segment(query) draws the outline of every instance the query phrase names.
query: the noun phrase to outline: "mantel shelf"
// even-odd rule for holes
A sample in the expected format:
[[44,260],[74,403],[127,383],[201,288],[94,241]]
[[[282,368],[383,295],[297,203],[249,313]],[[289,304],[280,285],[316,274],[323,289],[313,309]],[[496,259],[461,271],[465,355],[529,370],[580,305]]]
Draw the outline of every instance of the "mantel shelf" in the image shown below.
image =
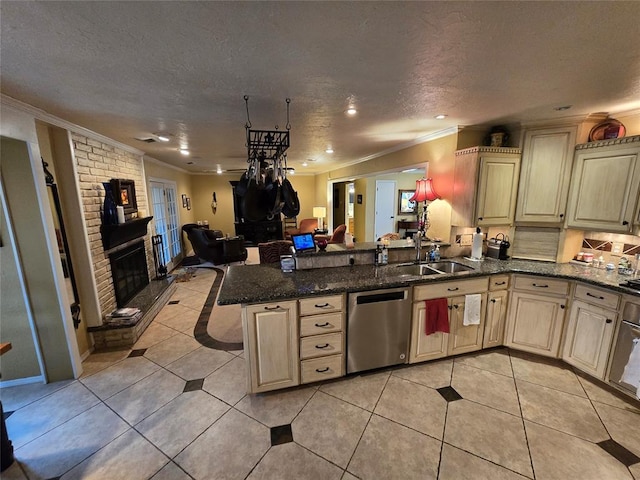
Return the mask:
[[147,225],[154,218],[151,216],[147,217],[130,220],[122,224],[106,225],[101,225],[100,230],[102,237],[102,241],[104,250],[107,251],[113,248],[140,237],[144,237],[147,233]]

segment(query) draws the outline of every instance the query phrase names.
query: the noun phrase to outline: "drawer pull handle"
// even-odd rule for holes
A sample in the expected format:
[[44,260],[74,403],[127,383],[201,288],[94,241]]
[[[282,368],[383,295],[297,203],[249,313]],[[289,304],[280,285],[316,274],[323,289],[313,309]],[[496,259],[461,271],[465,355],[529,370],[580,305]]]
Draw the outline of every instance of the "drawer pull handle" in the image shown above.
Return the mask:
[[447,288],[448,291],[455,291],[459,290],[459,287],[454,287],[456,288]]
[[604,323],[610,324],[614,321],[611,319],[606,319],[606,322]]
[[541,285],[539,285],[535,283],[532,284],[532,285],[537,288],[548,288],[548,285],[547,284]]
[[318,327],[322,328],[323,327],[327,327],[331,325],[329,322],[326,322],[322,324],[315,323],[315,326]]
[[264,309],[270,311],[276,310],[280,309],[280,307],[279,305],[275,305],[277,306],[271,307],[265,306]]
[[506,281],[501,281],[503,282],[496,282],[493,284],[497,286],[504,285],[506,284]]
[[331,369],[328,367],[324,367],[326,368],[318,369],[314,370],[318,373],[325,373],[329,371]]
[[321,305],[315,304],[314,306],[317,308],[325,308],[330,307],[330,304],[329,303],[325,303],[323,304],[319,304]]
[[327,343],[323,344],[325,345],[316,345],[315,348],[320,349],[324,349],[329,347],[331,345]]
[[601,296],[594,295],[589,292],[586,293],[587,296],[601,300],[604,300],[604,298],[605,297]]

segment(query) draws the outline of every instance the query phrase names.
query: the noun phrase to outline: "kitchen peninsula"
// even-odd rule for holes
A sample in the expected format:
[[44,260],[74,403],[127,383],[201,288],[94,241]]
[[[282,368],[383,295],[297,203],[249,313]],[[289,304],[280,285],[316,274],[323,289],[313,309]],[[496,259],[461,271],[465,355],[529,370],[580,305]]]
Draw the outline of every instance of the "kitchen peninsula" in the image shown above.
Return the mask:
[[[538,261],[485,259],[479,262],[463,258],[446,260],[470,267],[468,271],[422,275],[410,273],[398,263],[381,266],[370,264],[307,269],[283,274],[278,264],[230,266],[219,293],[218,304],[243,304],[243,328],[249,392],[255,393],[344,376],[347,357],[347,298],[356,292],[378,291],[402,287],[407,288],[412,306],[408,363],[416,363],[502,345],[548,357],[558,358],[630,395],[631,391],[620,388],[608,375],[625,304],[640,303],[640,291],[621,286],[629,277],[615,272],[568,263],[560,264]],[[425,299],[446,298],[449,306],[450,333],[425,333]],[[479,324],[468,325],[464,319],[465,303],[471,295],[480,297]]]

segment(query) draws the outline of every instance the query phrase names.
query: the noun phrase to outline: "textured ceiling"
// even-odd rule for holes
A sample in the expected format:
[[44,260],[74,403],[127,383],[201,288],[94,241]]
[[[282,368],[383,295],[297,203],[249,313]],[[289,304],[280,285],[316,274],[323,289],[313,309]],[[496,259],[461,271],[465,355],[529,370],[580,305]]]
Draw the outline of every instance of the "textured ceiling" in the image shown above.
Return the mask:
[[[458,126],[511,123],[601,112],[617,113],[640,108],[640,2],[113,2],[1,2],[1,93],[144,151],[153,158],[194,171],[243,168],[246,164],[244,95],[249,95],[250,122],[259,130],[286,127],[286,97],[291,98],[289,164],[302,173],[324,171],[380,153],[442,130]],[[135,139],[159,132],[172,133],[172,142],[147,144]],[[352,118],[344,113],[351,99],[359,112]],[[181,143],[192,151],[190,159],[178,153]],[[556,112],[554,106],[573,105],[570,111]],[[449,115],[443,120],[433,119],[440,112]],[[324,153],[330,144],[336,153]]]

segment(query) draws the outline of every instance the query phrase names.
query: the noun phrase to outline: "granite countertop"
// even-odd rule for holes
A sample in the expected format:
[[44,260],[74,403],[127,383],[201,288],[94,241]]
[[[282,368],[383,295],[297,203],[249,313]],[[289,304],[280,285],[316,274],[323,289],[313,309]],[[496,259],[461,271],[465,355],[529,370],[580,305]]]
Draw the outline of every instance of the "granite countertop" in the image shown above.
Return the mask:
[[504,273],[516,273],[576,280],[607,288],[623,293],[640,296],[640,291],[619,286],[620,283],[630,279],[629,275],[620,275],[615,271],[609,271],[568,263],[558,264],[549,262],[522,260],[501,260],[487,259],[477,262],[462,258],[446,259],[473,267],[474,270],[461,273],[424,276],[412,275],[399,275],[396,264],[381,266],[369,265],[301,270],[283,274],[278,264],[254,265],[232,265],[225,276],[218,298],[219,305],[259,303],[321,295],[370,290],[382,288],[424,284]]
[[[344,243],[328,244],[325,251],[321,253],[317,252],[302,252],[298,253],[298,256],[303,257],[311,257],[319,255],[340,255],[351,252],[374,252],[377,246],[382,244],[379,242],[356,242],[353,247],[347,247]],[[415,250],[415,245],[412,240],[400,239],[402,240],[391,240],[387,246],[388,250],[405,249]],[[423,249],[438,245],[438,246],[443,247],[450,246],[450,243],[432,240],[423,240],[420,245]]]

